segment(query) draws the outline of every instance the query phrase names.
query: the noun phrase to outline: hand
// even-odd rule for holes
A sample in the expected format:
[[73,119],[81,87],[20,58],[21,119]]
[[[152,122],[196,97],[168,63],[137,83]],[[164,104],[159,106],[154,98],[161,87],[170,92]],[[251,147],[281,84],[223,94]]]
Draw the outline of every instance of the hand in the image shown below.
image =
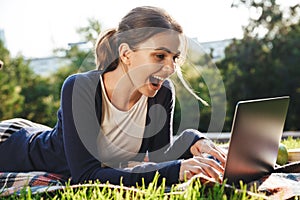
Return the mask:
[[227,155],[226,154],[223,150],[223,149],[215,145],[211,140],[207,139],[199,139],[190,149],[191,153],[195,156],[202,156],[203,153],[206,153],[212,156],[222,163],[220,164],[224,167],[225,166],[226,158]]
[[201,157],[197,156],[186,160],[182,160],[179,175],[180,180],[183,181],[191,179],[194,175],[201,174],[202,174],[208,177],[213,178],[217,181],[220,182],[222,181],[220,177],[222,177],[219,175],[224,173],[224,168],[220,165],[214,160],[209,158]]

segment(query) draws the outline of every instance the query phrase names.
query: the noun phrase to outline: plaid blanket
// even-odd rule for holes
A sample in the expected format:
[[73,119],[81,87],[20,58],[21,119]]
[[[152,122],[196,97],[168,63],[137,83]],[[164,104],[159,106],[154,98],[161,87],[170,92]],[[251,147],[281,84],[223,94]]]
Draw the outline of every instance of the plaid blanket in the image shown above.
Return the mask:
[[47,192],[63,188],[63,184],[67,181],[61,176],[56,174],[44,172],[29,172],[25,173],[9,172],[0,172],[0,196],[6,196],[14,194],[20,194],[20,192],[25,189],[23,188],[30,187],[31,193],[42,193],[47,191]]
[[273,199],[289,199],[293,197],[300,197],[300,173],[273,173],[269,176],[262,180],[262,183],[258,186],[258,191],[264,192],[268,195],[267,196]]

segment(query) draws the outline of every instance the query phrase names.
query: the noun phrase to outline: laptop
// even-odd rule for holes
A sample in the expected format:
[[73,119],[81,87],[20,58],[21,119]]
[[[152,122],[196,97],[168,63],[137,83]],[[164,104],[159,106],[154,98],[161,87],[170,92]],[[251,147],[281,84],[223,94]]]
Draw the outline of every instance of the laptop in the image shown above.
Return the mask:
[[289,103],[289,95],[280,97],[260,99],[245,101],[241,101],[237,103],[233,121],[228,151],[223,180],[227,180],[226,184],[238,186],[241,179],[245,184],[255,180],[273,172],[274,172],[278,151],[279,144],[281,140]]

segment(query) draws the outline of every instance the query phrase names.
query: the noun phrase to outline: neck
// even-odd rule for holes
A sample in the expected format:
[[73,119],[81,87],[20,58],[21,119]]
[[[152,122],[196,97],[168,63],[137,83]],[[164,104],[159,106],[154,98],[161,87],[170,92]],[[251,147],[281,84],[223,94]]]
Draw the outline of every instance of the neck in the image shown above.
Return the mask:
[[130,109],[140,98],[142,94],[135,88],[127,73],[126,73],[122,70],[120,66],[119,66],[114,70],[106,73],[102,76],[103,78],[104,87],[105,87],[107,95],[109,99],[114,106],[120,110],[126,111]]

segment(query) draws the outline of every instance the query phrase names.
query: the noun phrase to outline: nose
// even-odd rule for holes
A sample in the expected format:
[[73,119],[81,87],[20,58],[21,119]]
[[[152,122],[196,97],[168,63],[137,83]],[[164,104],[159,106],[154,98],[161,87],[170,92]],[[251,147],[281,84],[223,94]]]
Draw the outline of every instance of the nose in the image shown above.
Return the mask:
[[173,74],[176,70],[176,64],[173,59],[168,59],[168,61],[164,63],[164,66],[162,67],[162,71],[167,72],[169,76],[170,75]]

